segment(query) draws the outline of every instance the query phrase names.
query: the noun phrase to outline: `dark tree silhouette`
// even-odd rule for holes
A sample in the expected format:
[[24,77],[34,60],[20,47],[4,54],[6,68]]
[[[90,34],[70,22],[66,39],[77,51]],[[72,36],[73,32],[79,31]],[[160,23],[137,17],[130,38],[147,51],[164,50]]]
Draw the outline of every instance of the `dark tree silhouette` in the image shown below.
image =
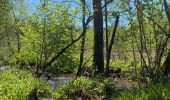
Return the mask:
[[94,66],[97,67],[98,70],[96,70],[100,73],[103,73],[104,71],[104,59],[103,50],[104,46],[103,37],[103,24],[102,9],[102,3],[101,5],[102,0],[93,0],[94,16],[94,59],[93,57]]

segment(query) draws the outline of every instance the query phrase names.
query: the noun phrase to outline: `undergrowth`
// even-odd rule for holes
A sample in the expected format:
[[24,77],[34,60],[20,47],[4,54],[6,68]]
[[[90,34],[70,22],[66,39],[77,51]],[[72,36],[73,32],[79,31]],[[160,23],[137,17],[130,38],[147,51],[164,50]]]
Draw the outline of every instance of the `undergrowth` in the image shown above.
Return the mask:
[[69,82],[65,84],[64,85],[64,86],[57,90],[54,95],[55,95],[55,98],[58,99],[62,100],[63,99],[75,99],[76,97],[89,98],[93,100],[93,99],[96,100],[102,100],[108,97],[105,96],[108,95],[112,95],[108,93],[112,93],[115,87],[113,86],[115,85],[111,83],[109,79],[106,79],[102,81],[97,81],[96,79],[92,79],[83,77],[81,77]]
[[126,90],[123,92],[121,94],[119,98],[122,100],[170,100],[170,84],[168,83],[159,83],[155,84],[149,84],[149,86],[139,90]]
[[32,77],[31,73],[29,71],[17,69],[18,68],[12,68],[4,71],[0,71],[0,100],[27,100],[30,92],[34,89],[38,89],[38,96],[41,97],[46,97],[51,95],[51,90],[49,86],[43,81]]
[[153,84],[152,82],[146,87],[144,87],[140,89],[136,89],[118,90],[113,80],[113,79],[102,77],[104,76],[98,76],[94,78],[92,78],[80,77],[74,80],[70,81],[66,83],[61,87],[53,91],[45,82],[39,79],[33,78],[30,72],[26,70],[22,70],[14,67],[14,68],[7,69],[3,71],[0,71],[0,100],[28,100],[29,93],[34,89],[38,89],[38,94],[39,98],[47,98],[55,100],[65,100],[79,98],[79,97],[84,98],[83,100],[91,99],[92,100],[112,100],[116,99],[121,100],[170,100],[170,85],[168,82]]

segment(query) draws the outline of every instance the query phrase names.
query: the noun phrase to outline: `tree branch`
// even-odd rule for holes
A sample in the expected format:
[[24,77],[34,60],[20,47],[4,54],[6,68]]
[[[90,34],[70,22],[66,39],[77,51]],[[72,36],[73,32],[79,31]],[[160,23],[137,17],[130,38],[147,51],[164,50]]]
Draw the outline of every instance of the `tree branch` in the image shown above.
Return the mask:
[[154,21],[156,20],[154,20],[146,15],[146,14],[143,13],[143,15],[154,23],[165,33],[166,33],[167,36],[168,34],[165,29],[160,26],[157,22]]
[[[69,44],[65,47],[60,50],[56,55],[51,58],[52,59],[48,61],[50,62],[48,62],[42,66],[41,65],[42,68],[40,73],[39,70],[36,70],[35,74],[37,74],[36,77],[40,77],[44,71],[45,71],[48,66],[52,66],[50,65],[59,57],[70,47],[78,41],[80,40],[83,35],[85,31],[84,29],[81,34],[78,38],[74,40]],[[92,15],[88,17],[85,24],[85,27],[87,27],[87,26],[92,20],[94,16],[95,15]],[[106,4],[106,5],[112,2],[114,0],[109,0]],[[105,4],[104,6],[101,7],[104,8]]]

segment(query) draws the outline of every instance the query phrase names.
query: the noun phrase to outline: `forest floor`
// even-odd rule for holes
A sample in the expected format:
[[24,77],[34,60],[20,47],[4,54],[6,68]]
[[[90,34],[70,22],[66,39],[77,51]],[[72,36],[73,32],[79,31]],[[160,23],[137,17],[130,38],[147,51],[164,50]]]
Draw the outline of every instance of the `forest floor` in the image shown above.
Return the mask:
[[[170,83],[149,83],[147,87],[143,83],[139,83],[136,81],[127,80],[122,78],[114,77],[116,78],[109,77],[107,78],[102,76],[98,76],[91,78],[85,77],[81,77],[74,80],[74,74],[68,74],[59,76],[55,79],[63,80],[60,86],[55,89],[51,87],[48,83],[41,79],[37,79],[33,77],[32,76],[30,71],[26,70],[22,70],[14,67],[15,68],[9,68],[5,70],[1,70],[0,73],[0,100],[27,100],[27,99],[30,95],[30,94],[33,90],[37,89],[37,94],[36,94],[39,98],[41,100],[66,100],[70,99],[77,100],[79,100],[74,98],[83,98],[81,99],[84,100],[90,100],[89,98],[91,98],[91,100],[114,100],[116,99],[121,100],[134,100],[138,99],[143,100],[169,100],[170,98]],[[71,79],[66,81],[64,80],[69,77],[73,78]],[[59,84],[59,81],[56,81],[56,84]]]

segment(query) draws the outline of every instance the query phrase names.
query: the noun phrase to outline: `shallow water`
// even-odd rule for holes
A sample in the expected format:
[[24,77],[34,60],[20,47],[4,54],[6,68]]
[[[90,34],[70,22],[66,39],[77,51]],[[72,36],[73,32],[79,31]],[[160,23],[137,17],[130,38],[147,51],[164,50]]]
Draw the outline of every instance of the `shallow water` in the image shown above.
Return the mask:
[[54,89],[56,89],[64,85],[65,83],[70,81],[74,79],[71,77],[54,77],[47,81],[47,83]]
[[0,66],[0,71],[4,70],[10,67],[11,66]]

